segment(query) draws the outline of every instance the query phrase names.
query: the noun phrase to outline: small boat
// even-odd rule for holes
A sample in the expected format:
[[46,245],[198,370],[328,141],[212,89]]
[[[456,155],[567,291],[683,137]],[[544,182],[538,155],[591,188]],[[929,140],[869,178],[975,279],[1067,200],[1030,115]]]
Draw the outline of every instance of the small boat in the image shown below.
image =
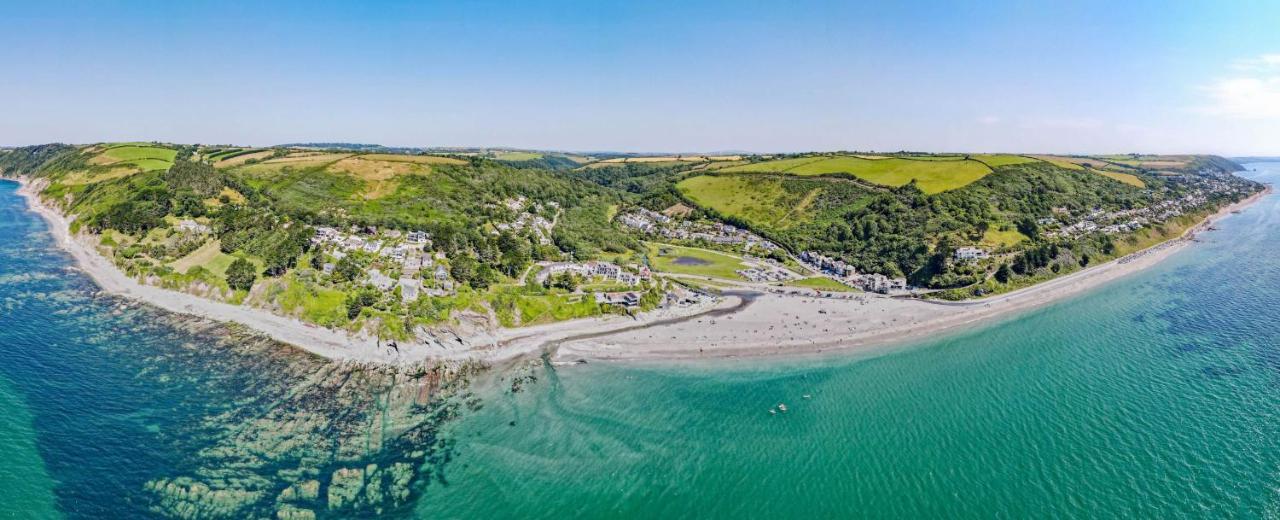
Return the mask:
[[779,411],[783,412],[787,412],[787,408],[785,404],[781,403],[777,406],[777,407]]
[[778,410],[772,409],[770,409],[769,412],[772,415],[776,415],[777,411]]
[[809,394],[804,394],[803,397],[805,399],[811,399],[811,395]]

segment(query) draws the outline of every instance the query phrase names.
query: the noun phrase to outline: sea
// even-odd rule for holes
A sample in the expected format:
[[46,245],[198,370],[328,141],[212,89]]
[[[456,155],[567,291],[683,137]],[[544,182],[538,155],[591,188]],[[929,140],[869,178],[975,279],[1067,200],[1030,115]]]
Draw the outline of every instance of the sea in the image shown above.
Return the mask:
[[[891,349],[815,358],[553,365],[540,360],[455,374],[335,365],[238,328],[166,313],[98,292],[15,193],[17,184],[0,182],[0,518],[1280,518],[1280,197],[1272,195],[1199,236],[1197,243],[1153,267],[1073,298],[974,328]],[[1280,182],[1280,163],[1253,163],[1241,175],[1265,182]]]

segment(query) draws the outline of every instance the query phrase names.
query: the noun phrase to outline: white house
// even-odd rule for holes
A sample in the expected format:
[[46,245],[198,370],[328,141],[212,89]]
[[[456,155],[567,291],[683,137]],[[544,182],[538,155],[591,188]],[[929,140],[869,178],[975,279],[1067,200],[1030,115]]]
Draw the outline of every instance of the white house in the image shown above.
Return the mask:
[[954,258],[957,260],[965,261],[981,259],[985,259],[989,257],[989,253],[985,250],[980,248],[968,246],[957,248],[954,253]]
[[398,281],[401,291],[401,296],[403,301],[408,302],[414,301],[419,298],[422,287],[421,281],[412,277],[402,276]]

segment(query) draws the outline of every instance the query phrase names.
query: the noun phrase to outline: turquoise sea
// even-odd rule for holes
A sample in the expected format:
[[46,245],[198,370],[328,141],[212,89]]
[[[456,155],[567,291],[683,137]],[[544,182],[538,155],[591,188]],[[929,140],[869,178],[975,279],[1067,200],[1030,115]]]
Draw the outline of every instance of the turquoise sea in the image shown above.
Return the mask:
[[[53,244],[43,224],[14,194],[15,184],[0,181],[0,451],[0,518],[267,517],[318,513],[320,517],[487,518],[766,518],[861,517],[894,518],[1280,518],[1280,197],[1273,196],[1223,221],[1199,243],[1151,269],[1078,297],[969,331],[874,355],[692,364],[532,366],[494,370],[424,391],[411,375],[337,367],[228,327],[168,315],[94,293],[94,287]],[[1280,181],[1280,163],[1257,163],[1243,175],[1266,182]],[[768,414],[780,402],[789,412]]]

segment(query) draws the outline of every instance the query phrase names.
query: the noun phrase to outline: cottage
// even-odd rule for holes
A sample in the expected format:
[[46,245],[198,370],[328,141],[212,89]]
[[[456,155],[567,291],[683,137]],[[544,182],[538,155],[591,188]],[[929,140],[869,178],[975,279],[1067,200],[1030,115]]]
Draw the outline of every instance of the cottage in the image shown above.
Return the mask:
[[401,291],[401,297],[404,302],[411,302],[417,300],[420,295],[422,287],[421,281],[416,278],[406,276],[402,276],[398,281]]
[[625,292],[605,293],[601,292],[595,293],[594,297],[597,304],[606,305],[618,305],[629,308],[639,306],[640,302],[640,297],[638,293],[631,291]]
[[367,278],[369,284],[383,291],[391,290],[396,283],[396,281],[384,274],[378,269],[375,268],[368,271]]
[[429,234],[424,231],[409,231],[406,236],[406,242],[413,244],[425,244],[429,238]]
[[212,230],[207,226],[188,219],[184,219],[179,221],[177,226],[180,231],[201,234],[206,234]]
[[954,258],[959,261],[968,261],[972,260],[985,259],[989,257],[989,253],[985,250],[980,248],[969,246],[957,248],[954,253]]

